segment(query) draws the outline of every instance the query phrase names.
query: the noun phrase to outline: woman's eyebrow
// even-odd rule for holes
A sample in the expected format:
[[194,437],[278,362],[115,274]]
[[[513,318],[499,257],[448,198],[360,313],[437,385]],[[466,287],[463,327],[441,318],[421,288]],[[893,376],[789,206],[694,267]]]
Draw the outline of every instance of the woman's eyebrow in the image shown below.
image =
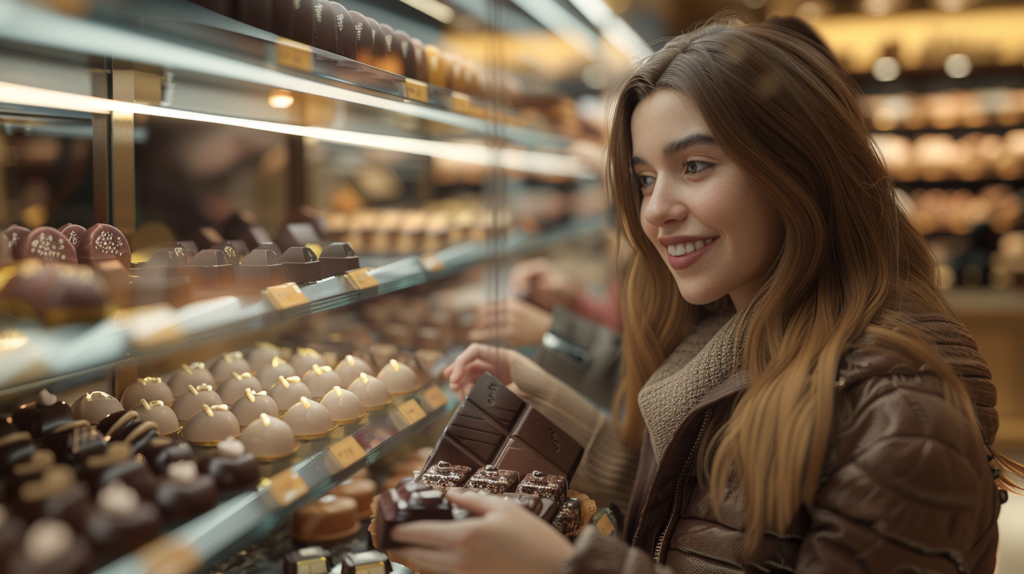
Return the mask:
[[672,142],[664,146],[663,151],[663,156],[667,158],[673,156],[682,151],[694,145],[703,144],[715,145],[715,140],[711,135],[704,133],[695,133]]

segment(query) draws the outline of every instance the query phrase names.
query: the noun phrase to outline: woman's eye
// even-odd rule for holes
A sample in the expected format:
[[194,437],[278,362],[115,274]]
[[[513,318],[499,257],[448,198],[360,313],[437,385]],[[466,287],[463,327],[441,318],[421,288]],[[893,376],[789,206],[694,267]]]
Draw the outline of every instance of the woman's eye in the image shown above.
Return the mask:
[[650,176],[637,176],[637,181],[639,189],[643,190],[649,187],[654,184],[655,179]]
[[684,165],[684,174],[693,175],[703,172],[713,166],[710,162],[694,160],[695,161],[687,161]]

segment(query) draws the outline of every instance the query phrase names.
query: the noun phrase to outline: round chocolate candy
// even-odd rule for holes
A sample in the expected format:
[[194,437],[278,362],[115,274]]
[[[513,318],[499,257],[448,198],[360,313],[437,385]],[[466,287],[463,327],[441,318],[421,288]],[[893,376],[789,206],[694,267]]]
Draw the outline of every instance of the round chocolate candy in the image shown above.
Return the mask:
[[148,421],[156,423],[158,428],[157,432],[161,435],[167,435],[175,433],[181,429],[181,425],[173,409],[164,402],[160,400],[148,401],[145,399],[140,399],[140,405],[133,410],[139,413],[140,419],[144,422]]
[[279,417],[279,410],[276,402],[268,395],[267,391],[254,391],[251,389],[246,389],[244,396],[235,401],[232,405],[231,410],[238,420],[241,427],[244,428],[250,424],[262,414],[266,414],[275,417]]
[[278,378],[278,382],[272,386],[269,392],[270,397],[276,402],[281,415],[283,414],[303,397],[307,398],[311,397],[311,393],[308,387],[297,377],[286,377],[282,376]]
[[282,418],[294,431],[296,438],[306,440],[323,437],[337,426],[334,422],[331,415],[325,406],[317,402],[312,401],[306,397],[301,397],[299,401],[290,407]]
[[121,404],[126,408],[134,408],[140,405],[140,401],[144,399],[148,401],[160,401],[167,406],[173,403],[174,396],[169,386],[159,377],[146,377],[138,379],[127,388],[122,396]]
[[151,502],[143,501],[137,491],[120,480],[115,480],[99,490],[96,495],[96,511],[89,515],[85,531],[97,552],[101,561],[106,561],[136,549],[156,536],[160,530],[162,519],[159,508]]
[[197,388],[190,385],[187,388],[187,392],[176,399],[172,407],[179,421],[183,423],[189,421],[192,417],[201,412],[204,405],[219,405],[224,404],[220,396],[214,391],[210,385],[201,385]]
[[279,357],[273,357],[268,365],[265,366],[258,371],[257,377],[263,386],[263,388],[271,388],[278,382],[281,377],[289,377],[296,376],[295,369],[290,364]]
[[77,534],[72,526],[64,520],[49,518],[39,518],[26,529],[19,548],[12,549],[6,571],[13,572],[46,572],[50,574],[85,574],[92,571],[93,552],[85,538]]
[[312,393],[312,398],[319,400],[327,394],[332,388],[343,385],[342,380],[334,370],[328,366],[314,365],[305,375],[302,379]]
[[85,264],[92,264],[100,261],[113,259],[120,261],[127,270],[131,270],[131,251],[127,240],[122,232],[112,225],[101,223],[97,223],[88,229],[82,242],[78,248],[78,261]]
[[246,359],[251,367],[249,372],[257,372],[261,369],[270,364],[273,358],[281,356],[282,352],[281,348],[268,342],[261,341],[257,341],[254,346],[246,355]]
[[374,48],[373,33],[369,21],[364,15],[357,11],[349,11],[356,39],[356,54],[355,59],[360,62],[372,65],[374,60]]
[[226,380],[231,377],[232,373],[242,373],[253,372],[253,369],[240,351],[236,351],[222,354],[211,366],[209,370],[213,376],[216,383],[215,390],[219,390],[219,385]]
[[215,477],[220,490],[229,490],[251,486],[259,481],[260,477],[258,462],[254,454],[246,451],[245,445],[238,439],[232,437],[224,440],[217,444],[216,454],[199,462],[200,469]]
[[11,224],[4,232],[7,240],[8,247],[12,253],[14,253],[20,242],[32,231],[26,227],[15,224]]
[[335,386],[320,401],[326,408],[335,422],[341,424],[350,424],[359,420],[366,415],[366,411],[357,395],[351,391],[343,389],[339,386]]
[[221,441],[230,437],[237,437],[241,432],[238,420],[230,411],[228,406],[224,404],[212,405],[202,404],[200,412],[193,416],[185,425],[182,431],[182,439],[199,446],[214,446]]
[[348,10],[342,4],[335,2],[331,2],[338,30],[337,43],[337,49],[336,53],[347,58],[355,59],[357,51],[357,39],[353,24],[352,18]]
[[326,363],[322,355],[314,349],[305,347],[297,347],[289,362],[294,369],[296,375],[301,377],[311,370],[314,365],[324,365]]
[[218,497],[216,482],[212,476],[199,473],[197,462],[191,460],[180,460],[168,464],[165,479],[161,481],[156,491],[154,500],[168,518],[174,520],[188,519],[208,511],[217,505]]
[[124,410],[120,402],[114,397],[102,391],[95,391],[87,393],[78,399],[72,406],[72,415],[77,419],[83,419],[89,421],[92,425],[97,423],[109,414]]
[[391,396],[399,396],[408,394],[414,392],[420,388],[420,382],[417,376],[411,367],[392,358],[380,371],[377,378],[381,380],[387,388],[388,392]]
[[258,419],[247,426],[240,438],[248,451],[253,453],[259,460],[270,460],[289,455],[296,451],[298,447],[293,430],[288,424],[277,418],[269,416],[265,413],[260,415]]
[[212,388],[216,383],[212,374],[205,368],[205,364],[201,362],[196,362],[189,365],[182,364],[180,369],[174,372],[170,377],[167,384],[170,388],[174,398],[176,399],[185,393],[189,386],[198,387],[204,385],[208,385]]
[[228,378],[221,383],[217,390],[225,404],[232,405],[245,395],[246,388],[257,392],[263,390],[260,381],[247,372],[232,372]]
[[365,373],[361,373],[359,377],[350,384],[348,390],[354,393],[359,399],[364,408],[368,410],[378,410],[385,407],[393,401],[386,387],[380,380]]
[[41,226],[34,229],[18,242],[13,251],[15,258],[20,259],[35,258],[47,263],[78,263],[78,258],[74,248],[69,239],[56,229],[45,226]]
[[342,382],[341,387],[346,388],[359,377],[361,373],[372,373],[375,369],[369,365],[366,361],[361,358],[351,355],[347,355],[336,365],[335,370]]
[[190,444],[165,436],[152,438],[139,449],[139,453],[143,456],[153,472],[159,475],[165,474],[168,464],[180,460],[194,460],[194,452]]

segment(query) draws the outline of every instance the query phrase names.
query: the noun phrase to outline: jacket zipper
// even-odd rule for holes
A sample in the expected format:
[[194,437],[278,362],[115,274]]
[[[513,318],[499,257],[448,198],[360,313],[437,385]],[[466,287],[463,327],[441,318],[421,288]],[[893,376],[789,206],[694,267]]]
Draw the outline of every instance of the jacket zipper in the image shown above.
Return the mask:
[[684,487],[691,472],[691,465],[699,447],[709,421],[712,409],[708,409],[705,415],[699,432],[689,455],[684,465],[683,471],[678,479],[676,491],[670,516],[667,522],[663,528],[654,550],[653,557],[655,563],[660,563],[661,554],[665,540],[674,520],[678,514]]

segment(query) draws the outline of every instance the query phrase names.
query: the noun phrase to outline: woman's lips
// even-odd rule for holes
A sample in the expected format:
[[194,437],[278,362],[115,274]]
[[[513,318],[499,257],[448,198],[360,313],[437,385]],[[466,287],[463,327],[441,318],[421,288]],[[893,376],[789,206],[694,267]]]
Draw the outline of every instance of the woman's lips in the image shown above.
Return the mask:
[[674,251],[679,252],[679,247],[675,246],[683,244],[677,244],[666,247],[666,251],[668,258],[668,263],[673,269],[680,270],[687,268],[695,263],[710,249],[717,244],[718,237],[713,238],[705,241],[703,246],[699,248],[695,248],[694,251],[680,255],[672,255],[670,251]]

